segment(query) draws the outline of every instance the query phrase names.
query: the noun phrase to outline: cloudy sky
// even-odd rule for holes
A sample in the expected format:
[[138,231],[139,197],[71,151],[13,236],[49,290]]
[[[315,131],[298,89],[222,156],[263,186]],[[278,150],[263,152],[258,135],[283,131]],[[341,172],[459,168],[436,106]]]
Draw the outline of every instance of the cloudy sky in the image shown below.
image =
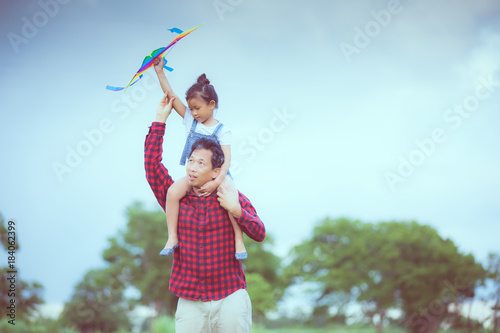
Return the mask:
[[[219,94],[220,106],[216,116],[234,131],[232,167],[237,187],[251,199],[271,235],[275,237],[279,254],[285,256],[289,248],[309,236],[315,223],[325,217],[347,217],[368,222],[413,220],[435,227],[443,237],[451,238],[463,253],[472,253],[482,262],[490,251],[499,252],[500,217],[500,110],[500,5],[497,0],[457,1],[432,0],[348,1],[191,0],[185,1],[77,0],[44,0],[36,1],[3,1],[0,17],[0,75],[0,211],[6,219],[15,219],[20,247],[16,261],[21,279],[41,282],[45,288],[44,300],[51,305],[68,301],[74,287],[87,270],[104,266],[100,256],[109,238],[126,225],[125,207],[137,199],[153,210],[159,207],[146,181],[143,166],[143,142],[162,92],[152,72],[125,93],[105,90],[106,85],[126,86],[146,55],[176,37],[166,29],[176,27],[185,31],[202,23],[202,27],[178,43],[166,57],[174,72],[166,74],[180,98],[201,73],[206,73]],[[185,139],[180,117],[175,114],[168,118],[163,160],[176,179],[185,172],[178,162]]]

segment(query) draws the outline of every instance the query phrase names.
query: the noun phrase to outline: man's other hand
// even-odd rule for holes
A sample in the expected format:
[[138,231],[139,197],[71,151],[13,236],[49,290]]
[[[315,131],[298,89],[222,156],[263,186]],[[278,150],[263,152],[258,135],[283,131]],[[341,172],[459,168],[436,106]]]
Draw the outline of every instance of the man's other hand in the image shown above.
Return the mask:
[[239,200],[239,196],[238,192],[235,188],[231,191],[226,189],[222,186],[219,186],[217,194],[218,196],[218,200],[222,207],[225,209],[236,218],[241,217],[241,206]]

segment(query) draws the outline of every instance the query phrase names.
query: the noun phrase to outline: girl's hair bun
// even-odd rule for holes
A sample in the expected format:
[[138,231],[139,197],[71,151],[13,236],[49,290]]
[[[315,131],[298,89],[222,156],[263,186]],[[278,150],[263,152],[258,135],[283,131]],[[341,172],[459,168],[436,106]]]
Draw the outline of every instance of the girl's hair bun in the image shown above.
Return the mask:
[[204,73],[198,77],[197,82],[198,83],[202,84],[203,85],[209,85],[210,83],[210,82],[207,78],[205,74]]
[[214,87],[210,83],[205,74],[204,73],[198,77],[197,82],[188,89],[186,93],[186,102],[193,98],[198,97],[202,99],[207,103],[210,103],[211,101],[215,101],[215,108],[218,108],[218,97]]

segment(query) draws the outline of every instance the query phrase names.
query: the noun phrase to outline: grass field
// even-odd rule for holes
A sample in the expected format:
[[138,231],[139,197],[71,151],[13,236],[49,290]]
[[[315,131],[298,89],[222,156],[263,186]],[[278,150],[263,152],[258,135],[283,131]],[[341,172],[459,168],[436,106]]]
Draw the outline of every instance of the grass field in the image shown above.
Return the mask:
[[[343,333],[375,333],[377,332],[376,328],[372,327],[346,326],[339,326],[323,328],[296,327],[284,328],[275,328],[273,329],[254,324],[252,328],[252,333],[322,333],[326,332]],[[174,332],[174,322],[173,318],[167,317],[161,317],[156,319],[152,326],[151,333],[159,333]],[[383,333],[404,333],[409,332],[401,328],[385,327]],[[439,333],[453,333],[453,330],[440,330]]]
[[[270,329],[259,327],[252,327],[252,333],[317,333],[324,332],[347,333],[376,333],[376,329],[374,328],[346,327],[324,328],[320,329],[308,328],[304,327],[300,328],[290,328],[274,329]],[[398,329],[389,328],[384,330],[384,333],[402,333],[406,331]]]
[[[324,328],[311,328],[305,327],[283,328],[277,328],[273,329],[253,324],[252,333],[321,333],[325,332],[346,333],[375,333],[377,332],[375,328],[371,328],[351,326],[343,326]],[[153,322],[151,330],[152,333],[158,333],[173,332],[174,326],[174,322],[173,318],[167,317],[160,317]],[[404,333],[404,330],[397,328],[385,328],[383,333]]]
[[[326,332],[343,333],[376,333],[376,329],[371,327],[347,326],[339,326],[323,328],[296,327],[286,328],[267,328],[253,324],[252,333],[322,333]],[[4,322],[0,322],[0,332],[25,333],[25,332],[38,333],[78,333],[76,329],[50,327],[45,325],[32,327],[20,322],[13,326]],[[175,331],[173,318],[163,316],[156,319],[152,322],[150,327],[140,333],[171,333]],[[384,329],[384,333],[407,333],[404,329],[388,327]],[[442,330],[438,333],[459,333],[458,331],[446,330],[447,331]],[[130,331],[124,330],[119,330],[114,333],[131,333]],[[96,331],[93,333],[101,333]]]

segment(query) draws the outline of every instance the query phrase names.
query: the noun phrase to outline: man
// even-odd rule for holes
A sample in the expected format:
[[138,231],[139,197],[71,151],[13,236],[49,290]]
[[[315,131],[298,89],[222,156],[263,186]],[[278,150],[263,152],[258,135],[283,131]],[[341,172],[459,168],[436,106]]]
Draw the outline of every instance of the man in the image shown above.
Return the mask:
[[[178,225],[179,247],[175,249],[169,288],[172,293],[179,297],[175,319],[176,333],[211,332],[233,333],[251,331],[251,303],[246,290],[246,279],[240,262],[234,258],[234,233],[228,214],[232,214],[243,232],[256,241],[262,241],[265,237],[265,228],[251,203],[243,194],[222,188],[206,197],[200,196],[200,188],[207,182],[214,179],[219,175],[221,166],[224,160],[224,155],[219,144],[209,139],[199,139],[193,146],[186,172],[193,190],[186,195],[180,202]],[[145,159],[146,177],[161,207],[165,210],[166,194],[169,187],[174,182],[162,162],[162,146],[166,120],[171,113],[173,97],[169,99],[166,92],[158,107],[155,121],[150,128],[145,144]]]

